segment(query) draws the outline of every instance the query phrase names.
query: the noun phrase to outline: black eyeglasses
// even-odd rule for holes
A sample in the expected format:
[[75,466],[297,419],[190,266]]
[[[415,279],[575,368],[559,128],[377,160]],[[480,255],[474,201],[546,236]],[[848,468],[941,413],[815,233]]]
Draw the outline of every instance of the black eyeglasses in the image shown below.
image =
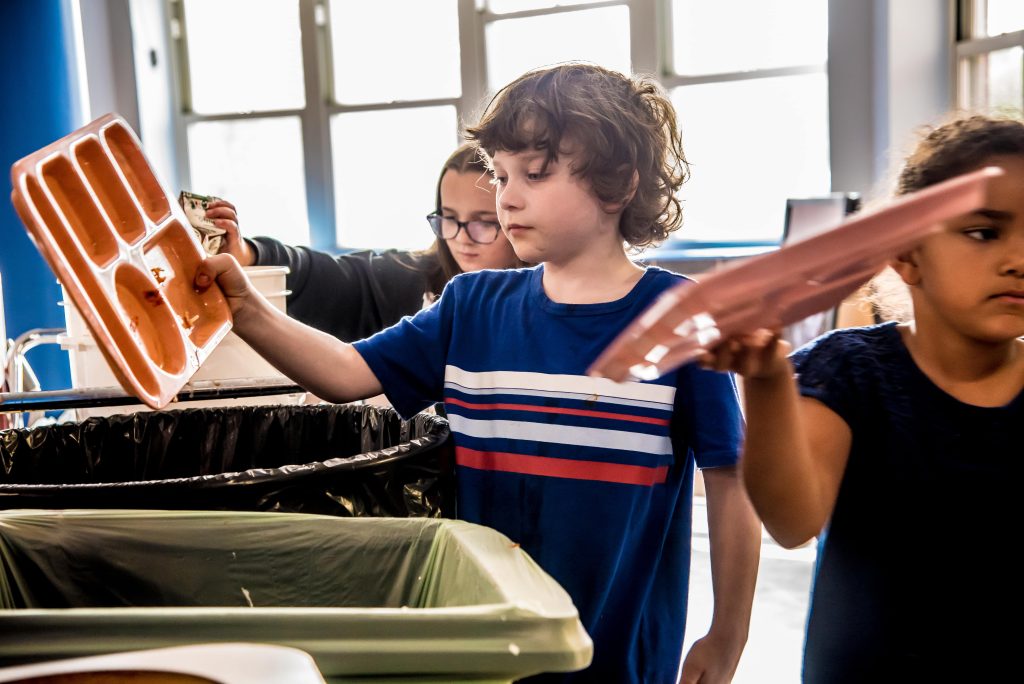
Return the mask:
[[497,238],[501,230],[500,224],[492,221],[473,220],[466,222],[459,221],[455,218],[444,216],[435,211],[426,217],[434,234],[439,238],[445,240],[455,239],[461,229],[465,229],[466,233],[473,242],[480,244],[486,244],[493,243]]

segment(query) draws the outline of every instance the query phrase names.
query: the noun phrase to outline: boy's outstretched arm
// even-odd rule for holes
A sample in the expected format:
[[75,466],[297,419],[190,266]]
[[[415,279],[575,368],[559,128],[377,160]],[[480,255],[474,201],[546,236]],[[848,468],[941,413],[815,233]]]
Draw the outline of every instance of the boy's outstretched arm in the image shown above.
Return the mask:
[[380,382],[353,346],[290,318],[275,308],[252,287],[238,263],[231,255],[222,254],[204,259],[195,276],[195,287],[202,292],[216,280],[227,300],[233,317],[233,330],[258,353],[293,381],[325,400],[340,403],[375,396],[383,391]]
[[754,334],[726,341],[705,357],[704,364],[718,370],[732,370],[744,376],[744,400],[747,425],[743,456],[741,462],[743,481],[754,507],[774,539],[787,548],[799,546],[819,533],[831,515],[848,457],[852,437],[849,426],[840,416],[819,401],[799,395],[787,355],[788,347],[773,331],[761,330]]
[[747,639],[760,550],[761,525],[743,487],[737,466],[702,469],[705,485],[709,528],[714,606],[711,628],[706,636],[695,642],[684,661],[681,679],[682,684],[731,682]]

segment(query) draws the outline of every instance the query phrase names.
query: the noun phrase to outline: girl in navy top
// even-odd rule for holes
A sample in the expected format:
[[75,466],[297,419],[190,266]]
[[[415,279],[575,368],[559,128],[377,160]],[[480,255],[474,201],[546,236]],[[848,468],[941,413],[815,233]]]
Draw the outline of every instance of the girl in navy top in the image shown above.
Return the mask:
[[745,376],[748,433],[741,468],[751,498],[771,534],[786,547],[798,546],[819,534],[820,551],[807,630],[803,674],[806,682],[996,681],[1017,664],[1012,625],[1020,616],[1019,572],[1007,556],[1021,519],[1018,502],[1024,452],[1024,228],[1024,122],[975,116],[934,128],[904,164],[897,192],[908,193],[985,166],[1000,166],[1006,174],[997,179],[984,208],[951,221],[891,264],[911,293],[913,321],[831,332],[786,359],[785,345],[769,330],[729,341],[704,360],[710,367],[735,369]]

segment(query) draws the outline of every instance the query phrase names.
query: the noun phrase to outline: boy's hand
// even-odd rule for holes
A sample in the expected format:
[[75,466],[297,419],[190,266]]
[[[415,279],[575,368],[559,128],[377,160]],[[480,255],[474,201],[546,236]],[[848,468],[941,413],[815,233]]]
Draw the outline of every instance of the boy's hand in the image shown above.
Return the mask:
[[255,255],[250,247],[241,236],[238,223],[237,208],[231,203],[222,199],[218,199],[209,203],[205,214],[206,218],[212,220],[217,227],[227,231],[219,254],[232,254],[241,266],[252,266],[255,262]]
[[721,638],[712,632],[695,642],[684,660],[679,684],[727,684],[731,682],[737,668],[743,645],[742,641],[737,645],[731,640]]
[[214,282],[218,284],[227,302],[236,325],[240,316],[259,295],[251,286],[250,282],[234,257],[228,254],[220,254],[207,258],[198,266],[194,281],[194,286],[197,292],[205,292]]
[[729,338],[704,353],[698,360],[703,367],[719,371],[731,371],[739,374],[748,379],[765,379],[791,375],[790,365],[787,358],[792,346],[780,338],[778,331],[760,329],[752,333]]

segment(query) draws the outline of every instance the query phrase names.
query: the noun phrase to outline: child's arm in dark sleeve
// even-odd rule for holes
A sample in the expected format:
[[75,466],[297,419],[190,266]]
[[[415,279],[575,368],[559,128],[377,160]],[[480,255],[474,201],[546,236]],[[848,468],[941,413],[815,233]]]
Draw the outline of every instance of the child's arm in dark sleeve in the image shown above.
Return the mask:
[[381,253],[361,251],[336,256],[306,247],[292,247],[266,236],[246,240],[255,252],[257,265],[286,265],[290,271],[286,280],[288,290],[287,309],[290,316],[345,341],[351,341],[367,337],[395,323],[404,316],[415,314],[422,306],[426,277],[415,256],[394,250]]

